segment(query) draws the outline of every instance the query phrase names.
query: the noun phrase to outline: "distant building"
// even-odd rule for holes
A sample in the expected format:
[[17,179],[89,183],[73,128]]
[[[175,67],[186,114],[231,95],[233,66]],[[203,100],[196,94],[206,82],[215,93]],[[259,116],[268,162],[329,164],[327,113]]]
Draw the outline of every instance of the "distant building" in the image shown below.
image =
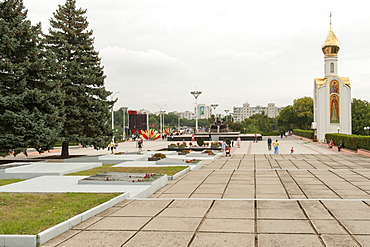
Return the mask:
[[150,111],[149,110],[141,109],[137,112],[140,114],[150,114]]
[[248,103],[244,103],[242,107],[235,107],[233,108],[233,112],[232,114],[234,118],[234,121],[240,122],[247,118],[252,117],[250,116],[257,114],[261,114],[263,111],[269,118],[274,118],[279,115],[280,111],[285,107],[277,107],[276,108],[275,103],[268,103],[268,105],[267,106],[263,106],[259,105],[253,107]]
[[204,104],[198,104],[197,107],[197,113],[198,119],[207,119],[211,117],[212,112],[212,108],[211,106],[207,106]]
[[183,118],[189,120],[195,119],[195,114],[189,111],[181,112],[174,111],[173,113],[180,117],[181,118]]

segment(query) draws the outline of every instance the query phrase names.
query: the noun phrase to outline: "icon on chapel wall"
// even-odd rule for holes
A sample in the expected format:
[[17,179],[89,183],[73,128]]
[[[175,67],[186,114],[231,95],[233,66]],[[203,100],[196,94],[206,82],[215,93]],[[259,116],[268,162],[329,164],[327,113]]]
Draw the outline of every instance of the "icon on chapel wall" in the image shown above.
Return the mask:
[[330,94],[335,93],[339,94],[339,86],[338,81],[334,80],[330,82]]
[[330,122],[333,123],[339,123],[339,119],[340,115],[339,110],[339,96],[338,96],[334,94],[330,96]]

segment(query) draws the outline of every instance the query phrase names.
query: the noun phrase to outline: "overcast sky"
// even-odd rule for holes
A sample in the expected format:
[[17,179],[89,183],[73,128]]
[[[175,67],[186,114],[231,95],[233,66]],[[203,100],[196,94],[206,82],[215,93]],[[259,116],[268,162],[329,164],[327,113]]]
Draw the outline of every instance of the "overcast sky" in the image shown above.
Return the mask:
[[[329,30],[329,15],[332,11],[333,30],[341,43],[338,66],[339,76],[350,78],[352,86],[352,97],[370,101],[370,2],[366,0],[341,1],[315,0],[305,1],[289,0],[241,1],[193,0],[77,0],[77,6],[86,9],[89,26],[94,32],[96,50],[100,53],[107,77],[106,82],[107,91],[120,92],[116,95],[119,99],[114,108],[127,106],[131,109],[147,109],[153,112],[160,110],[154,103],[161,106],[167,104],[161,109],[167,111],[193,111],[195,99],[189,92],[196,90],[202,91],[197,102],[208,105],[218,103],[217,114],[247,102],[254,106],[274,102],[278,107],[292,104],[293,100],[306,96],[313,97],[313,80],[324,76],[323,66],[324,62],[321,45]],[[41,22],[45,33],[49,30],[49,19],[59,6],[64,4],[66,0],[23,0],[28,13],[28,18],[34,23]]]

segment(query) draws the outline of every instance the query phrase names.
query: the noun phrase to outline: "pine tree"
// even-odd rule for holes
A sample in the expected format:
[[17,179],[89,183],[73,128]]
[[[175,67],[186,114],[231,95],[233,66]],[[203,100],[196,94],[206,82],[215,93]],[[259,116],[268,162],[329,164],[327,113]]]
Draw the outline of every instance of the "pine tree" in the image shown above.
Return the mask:
[[40,152],[51,149],[56,141],[63,122],[59,110],[63,102],[58,83],[51,81],[51,75],[55,74],[56,68],[55,59],[50,59],[52,55],[45,50],[41,35],[41,24],[33,26],[27,18],[27,10],[25,10],[22,0],[6,0],[0,2],[0,155],[4,156],[12,154],[26,153],[27,147],[33,147]]
[[64,103],[65,107],[66,121],[61,134],[63,138],[62,157],[69,157],[68,147],[70,142],[78,142],[84,145],[93,145],[96,149],[108,147],[107,146],[112,136],[112,131],[109,125],[109,110],[113,102],[106,100],[111,93],[105,89],[104,83],[105,77],[98,53],[94,49],[93,44],[92,31],[87,30],[88,26],[87,18],[85,16],[86,10],[76,8],[76,0],[67,0],[63,6],[59,5],[59,7],[50,20],[51,27],[49,30],[49,35],[46,35],[46,40],[49,47],[57,57],[57,61],[60,66],[60,70],[57,76],[62,83],[61,89],[65,94]]

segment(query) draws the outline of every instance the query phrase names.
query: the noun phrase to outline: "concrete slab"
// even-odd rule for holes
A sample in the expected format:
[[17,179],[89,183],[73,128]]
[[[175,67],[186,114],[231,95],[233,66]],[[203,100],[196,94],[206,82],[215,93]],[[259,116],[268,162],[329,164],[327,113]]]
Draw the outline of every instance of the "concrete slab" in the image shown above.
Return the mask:
[[340,221],[347,230],[352,234],[369,234],[370,232],[370,222],[369,218],[365,218],[362,220],[340,220]]
[[98,159],[104,163],[106,161],[117,161],[117,163],[120,161],[147,161],[149,156],[151,155],[137,155],[139,154],[134,155],[130,154],[126,154],[116,155],[111,154],[109,155],[99,156]]
[[317,236],[312,234],[259,234],[258,237],[258,246],[262,247],[265,246],[284,247],[288,246],[303,247],[313,247],[322,246],[321,242]]
[[149,247],[170,246],[188,246],[192,238],[193,232],[148,232],[142,231],[137,234],[124,245],[126,247],[133,247],[142,246]]
[[[191,245],[189,246],[194,247],[214,247],[237,246],[255,246],[254,241],[255,238],[253,234],[235,233],[224,233],[220,232],[216,233],[207,233],[199,232],[195,237]],[[264,245],[267,246],[269,245]]]
[[343,228],[337,221],[332,219],[333,220],[313,220],[311,221],[316,230],[317,230],[318,234],[324,234],[339,235],[343,235],[347,234],[345,230]]
[[140,217],[150,216],[154,217],[156,215],[164,209],[170,204],[172,200],[144,200],[136,201],[136,200],[131,203],[122,208],[121,208],[109,215],[112,216],[118,217],[131,216],[142,216]]
[[[357,247],[359,246],[353,238],[352,238],[348,235],[337,235],[329,234],[331,235],[325,234],[324,234],[320,236],[322,238],[325,245],[326,246],[334,246],[332,247],[340,246],[353,247]],[[362,244],[362,246],[368,246],[363,244]]]
[[241,233],[254,233],[254,220],[248,219],[230,219],[226,218],[220,219],[207,219],[209,218],[205,219],[201,226],[199,230],[201,232],[224,232]]
[[194,232],[199,225],[202,219],[203,218],[180,218],[156,217],[145,226],[142,230],[145,231],[167,231],[174,232],[172,231],[185,232]]
[[240,218],[253,219],[254,217],[254,201],[240,200],[216,200],[213,205],[207,216],[207,218],[211,219],[212,218],[217,218],[221,219],[226,218]]
[[115,230],[122,231],[136,231],[143,227],[146,224],[151,220],[151,217],[116,217],[110,216],[112,217],[106,217],[103,219],[88,227],[87,230],[103,231],[111,231]]
[[41,176],[50,175],[60,176],[65,174],[72,173],[80,171],[87,170],[97,167],[102,166],[102,162],[96,163],[74,163],[44,162],[37,162],[22,166],[14,167],[5,169],[5,171],[3,179],[28,179]]
[[277,233],[296,234],[314,234],[314,231],[310,225],[307,220],[262,220],[258,219],[257,226],[257,232],[260,233],[279,234]]
[[78,246],[90,247],[103,246],[120,246],[136,233],[132,231],[82,231],[71,238],[63,242],[59,246],[63,247]]

